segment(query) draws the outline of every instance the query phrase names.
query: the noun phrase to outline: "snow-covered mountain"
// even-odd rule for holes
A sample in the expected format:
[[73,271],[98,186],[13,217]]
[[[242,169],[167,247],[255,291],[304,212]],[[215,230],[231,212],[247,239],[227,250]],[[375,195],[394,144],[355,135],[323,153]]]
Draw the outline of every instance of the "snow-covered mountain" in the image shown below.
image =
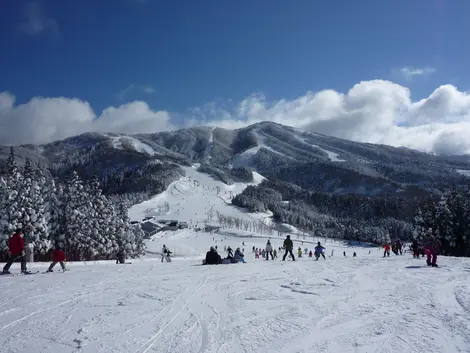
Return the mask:
[[[89,172],[104,176],[115,171],[138,168],[150,161],[175,163],[188,166],[195,162],[203,164],[207,170],[230,183],[234,181],[230,172],[231,168],[247,167],[252,168],[268,179],[277,179],[298,185],[305,189],[341,194],[356,193],[366,195],[391,194],[402,192],[412,195],[420,194],[420,190],[441,189],[451,185],[468,183],[470,179],[465,177],[466,171],[470,171],[470,162],[466,156],[436,156],[409,149],[355,142],[304,131],[269,122],[265,122],[236,130],[207,127],[197,127],[168,132],[135,135],[88,133],[41,146],[22,146],[16,149],[20,158],[27,157],[38,163],[65,173],[70,168],[79,168],[84,165]],[[1,151],[5,154],[9,151],[5,146]]]

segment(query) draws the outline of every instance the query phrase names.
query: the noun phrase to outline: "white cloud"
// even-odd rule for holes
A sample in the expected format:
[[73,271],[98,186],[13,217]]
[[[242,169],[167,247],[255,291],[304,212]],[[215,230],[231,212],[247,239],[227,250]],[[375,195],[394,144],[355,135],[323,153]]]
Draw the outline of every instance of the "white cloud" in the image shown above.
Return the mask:
[[45,12],[39,4],[34,2],[30,2],[24,6],[22,14],[24,18],[24,21],[20,23],[17,27],[18,32],[22,34],[33,36],[41,34],[42,32],[49,31],[55,35],[59,35],[59,27],[55,19],[46,16]]
[[128,95],[132,92],[137,90],[138,91],[143,92],[147,94],[151,94],[155,91],[153,87],[148,85],[144,86],[142,86],[134,84],[131,84],[119,92],[116,96],[116,98],[120,101],[121,101],[125,100]]
[[434,68],[430,67],[419,68],[409,67],[404,67],[400,69],[400,73],[408,80],[411,80],[413,77],[418,76],[423,76],[431,74],[435,72],[436,71]]
[[411,101],[409,89],[389,81],[375,80],[358,83],[345,94],[330,90],[311,92],[292,100],[283,100],[268,102],[263,95],[254,95],[247,98],[231,109],[215,109],[212,105],[207,109],[199,109],[192,112],[192,116],[186,123],[191,126],[200,123],[228,128],[238,128],[262,121],[269,121],[356,141],[386,144],[394,146],[403,146],[429,152],[462,154],[470,152],[470,93],[461,92],[451,85],[440,86],[428,97],[416,102]]
[[108,107],[98,117],[87,102],[80,100],[61,97],[57,98],[45,98],[37,97],[24,104],[14,105],[15,97],[6,91],[0,95],[0,144],[25,144],[30,143],[37,144],[44,143],[76,135],[81,133],[94,131],[99,132],[124,132],[133,133],[168,130],[172,128],[170,121],[170,115],[164,111],[154,111],[150,109],[146,102],[136,101],[116,107]]
[[[183,114],[186,126],[211,125],[228,128],[238,128],[262,121],[271,121],[324,134],[358,141],[408,147],[428,152],[460,154],[470,153],[470,94],[450,85],[439,86],[428,98],[412,102],[409,89],[389,81],[375,80],[358,83],[346,93],[329,90],[311,92],[292,100],[269,101],[261,94],[253,94],[229,109],[221,103],[209,103]],[[175,116],[165,111],[152,111],[144,101],[136,101],[116,107],[107,108],[98,117],[87,102],[76,99],[62,98],[34,98],[25,104],[15,105],[13,96],[5,92],[0,94],[0,143],[43,143],[88,131],[137,133],[142,132],[153,132],[171,129],[177,125]]]

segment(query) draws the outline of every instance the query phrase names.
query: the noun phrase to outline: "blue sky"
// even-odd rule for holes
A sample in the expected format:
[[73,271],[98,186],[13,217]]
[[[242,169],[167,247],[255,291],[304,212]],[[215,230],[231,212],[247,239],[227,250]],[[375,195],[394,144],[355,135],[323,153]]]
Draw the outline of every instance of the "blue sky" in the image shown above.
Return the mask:
[[[162,124],[151,128],[164,129],[189,123],[196,124],[231,119],[236,122],[220,126],[236,127],[241,125],[239,111],[249,103],[250,109],[244,111],[244,121],[273,120],[282,122],[294,113],[303,110],[297,117],[305,122],[298,127],[312,126],[312,119],[322,119],[321,114],[343,119],[351,116],[358,103],[368,112],[378,104],[376,98],[385,106],[393,96],[394,104],[389,111],[376,113],[394,121],[392,127],[442,123],[434,115],[421,116],[437,104],[446,121],[456,122],[455,111],[470,113],[470,106],[465,91],[470,88],[470,75],[467,66],[470,61],[470,46],[466,44],[470,33],[470,2],[449,0],[357,0],[353,1],[273,0],[102,0],[96,1],[40,0],[35,1],[1,0],[0,5],[0,93],[0,103],[9,114],[0,114],[0,125],[10,123],[26,111],[36,116],[49,115],[41,111],[44,101],[29,103],[33,97],[67,99],[46,104],[62,104],[55,120],[66,121],[71,115],[75,121],[113,116],[109,121],[117,124],[115,115],[138,114],[142,119],[154,119],[153,113],[164,112],[157,117]],[[379,134],[379,130],[351,134],[324,128],[321,132],[368,142],[392,143],[393,139]],[[187,113],[199,106],[212,112],[201,121]],[[310,97],[308,91],[318,92],[330,89],[336,92],[325,104],[325,95]],[[67,136],[62,127],[51,125],[54,133],[45,140]],[[365,81],[354,95],[347,94],[360,81]],[[223,109],[231,101],[238,115]],[[424,150],[432,150],[435,142],[428,142]],[[453,85],[442,88],[439,94],[432,93],[444,84]],[[421,99],[432,99],[427,105],[417,102]],[[359,95],[364,95],[360,102],[350,103]],[[43,141],[30,135],[30,141]],[[388,81],[376,85],[375,79]],[[109,106],[117,109],[103,113]],[[458,108],[448,108],[457,101]],[[87,103],[80,106],[74,99]],[[465,100],[454,98],[464,94]],[[404,145],[416,146],[403,140]],[[281,107],[285,116],[280,118]]]
[[413,92],[418,98],[427,95],[439,84],[452,82],[461,88],[467,89],[469,76],[466,65],[470,60],[470,49],[468,45],[470,2],[443,0],[369,0],[347,1],[276,0],[272,1],[248,0],[227,1],[213,0],[193,1],[134,0],[82,1],[46,0],[35,2],[41,6],[44,18],[53,20],[56,24],[36,33],[20,33],[18,26],[27,19],[24,15],[26,1],[4,0],[0,6],[0,44],[2,48],[0,91],[12,91],[20,102],[37,95],[76,97],[86,100],[97,110],[117,104],[119,93],[131,85],[153,88],[152,95],[136,88],[129,91],[123,100],[144,99],[154,108],[178,111],[218,99],[241,99],[255,92],[262,92],[271,99],[294,98],[308,91],[330,88],[344,92],[360,81],[379,78],[401,82],[405,80],[393,70],[408,66],[434,68],[437,72],[415,83]]

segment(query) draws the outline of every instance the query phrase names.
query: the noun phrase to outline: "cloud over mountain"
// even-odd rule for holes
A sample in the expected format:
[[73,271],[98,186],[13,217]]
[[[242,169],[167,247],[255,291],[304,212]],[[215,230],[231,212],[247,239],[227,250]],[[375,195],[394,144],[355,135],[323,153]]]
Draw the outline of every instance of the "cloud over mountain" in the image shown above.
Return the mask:
[[[136,101],[118,106],[106,108],[100,115],[95,114],[89,103],[78,99],[36,97],[24,104],[15,105],[15,96],[7,92],[0,93],[0,144],[43,143],[88,131],[133,133],[142,132],[153,132],[172,129],[177,126],[212,125],[228,128],[237,128],[261,121],[271,121],[307,130],[358,141],[403,146],[430,152],[454,154],[470,153],[470,94],[450,85],[439,86],[428,98],[412,102],[409,89],[389,81],[375,80],[359,82],[346,93],[327,90],[311,92],[292,100],[269,101],[261,94],[253,94],[229,109],[215,103],[210,103],[176,116],[164,111],[154,111],[144,101]],[[185,117],[184,124],[175,120]]]

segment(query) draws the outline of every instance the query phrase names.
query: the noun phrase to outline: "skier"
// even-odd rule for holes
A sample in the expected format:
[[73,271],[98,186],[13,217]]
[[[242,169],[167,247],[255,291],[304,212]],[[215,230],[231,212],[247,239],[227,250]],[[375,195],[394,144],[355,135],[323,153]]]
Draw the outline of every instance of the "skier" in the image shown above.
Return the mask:
[[334,250],[332,250],[331,252],[331,256],[332,258],[334,254]]
[[[52,254],[52,261],[53,261],[46,272],[53,272],[53,268],[58,262],[64,272],[67,270],[65,265],[64,262],[66,261],[66,257],[64,252],[59,245],[58,245]],[[124,263],[124,262],[125,261],[121,262]]]
[[230,258],[233,258],[233,251],[230,246],[228,246],[226,252],[227,250],[228,256],[226,257]]
[[398,240],[396,241],[397,255],[399,251],[400,255],[403,255],[403,246],[400,240]]
[[263,258],[267,257],[265,256],[266,254],[265,249],[262,249],[261,254],[262,258]]
[[417,239],[413,240],[411,247],[413,254],[413,258],[417,258],[419,259],[420,252],[419,245],[418,241],[416,240]]
[[274,258],[277,258],[277,250],[275,247],[273,250]]
[[298,256],[299,258],[302,257],[302,251],[300,247],[298,249]]
[[271,255],[272,260],[274,260],[273,249],[272,244],[271,246],[270,240],[268,240],[266,246],[265,252],[266,256],[266,260],[269,260],[269,255]]
[[255,252],[255,246],[253,246],[252,251],[253,252]]
[[322,243],[318,242],[316,247],[315,248],[315,257],[316,257],[315,261],[317,261],[319,259],[320,255],[326,260],[326,258],[324,254],[325,250],[325,248],[320,244]]
[[423,241],[424,250],[426,255],[427,259],[426,261],[428,266],[437,267],[438,267],[437,262],[437,254],[440,249],[440,245],[441,245],[440,241],[432,234],[432,230],[428,230],[428,232],[425,237]]
[[346,253],[347,252],[343,251],[343,256],[346,257]]
[[291,239],[290,240],[290,235],[287,235],[285,240],[283,244],[285,249],[285,253],[282,261],[286,261],[285,260],[288,254],[289,253],[292,258],[293,261],[295,261],[295,258],[292,252],[293,248],[293,243]]
[[312,250],[310,250],[309,254],[309,258],[312,258],[313,254]]
[[390,244],[386,243],[384,246],[384,256],[382,257],[386,257],[388,256],[389,258],[390,254],[390,248],[391,250]]
[[355,251],[353,254],[353,257],[356,257],[357,255]]
[[162,250],[162,256],[161,260],[162,264],[165,258],[166,262],[171,262],[171,258],[170,256],[171,252],[164,244]]
[[3,269],[3,274],[10,274],[9,269],[15,260],[20,259],[21,263],[21,272],[25,274],[31,273],[26,269],[25,248],[24,240],[21,234],[21,229],[17,229],[15,233],[9,238],[8,243],[10,256],[8,261]]

